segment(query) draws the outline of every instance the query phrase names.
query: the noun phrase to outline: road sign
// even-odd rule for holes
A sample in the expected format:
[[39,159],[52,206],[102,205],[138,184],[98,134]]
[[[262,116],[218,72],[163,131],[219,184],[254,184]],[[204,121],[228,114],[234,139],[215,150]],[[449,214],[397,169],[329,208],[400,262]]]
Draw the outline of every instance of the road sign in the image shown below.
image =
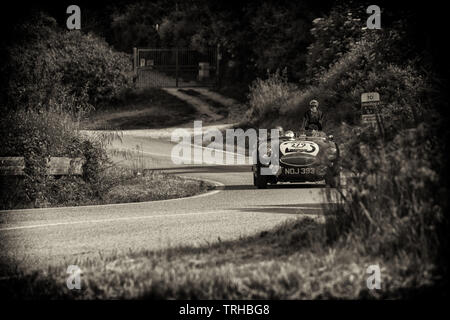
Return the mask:
[[362,93],[361,96],[361,103],[374,102],[378,102],[380,101],[380,97],[379,93],[375,92],[370,92],[366,93]]
[[362,115],[361,116],[361,122],[364,124],[375,124],[376,126],[377,120],[377,115],[375,114],[364,114]]
[[380,96],[379,93],[375,92],[369,92],[367,93],[362,93],[361,96],[361,108],[362,114],[375,114],[379,112],[379,105],[381,104],[380,100]]
[[382,124],[382,117],[380,113],[380,106],[381,102],[379,93],[374,92],[361,93],[361,123],[364,125],[373,127],[377,131],[383,131]]

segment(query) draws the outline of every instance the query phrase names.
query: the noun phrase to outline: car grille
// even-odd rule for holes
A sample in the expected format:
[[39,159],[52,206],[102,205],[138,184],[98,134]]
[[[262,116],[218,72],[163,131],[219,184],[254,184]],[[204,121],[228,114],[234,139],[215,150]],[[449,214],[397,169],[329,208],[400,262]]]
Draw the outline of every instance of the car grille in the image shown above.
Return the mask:
[[317,158],[312,156],[307,156],[303,154],[301,155],[293,154],[289,154],[284,156],[280,159],[281,164],[292,166],[308,166],[312,165],[316,163]]

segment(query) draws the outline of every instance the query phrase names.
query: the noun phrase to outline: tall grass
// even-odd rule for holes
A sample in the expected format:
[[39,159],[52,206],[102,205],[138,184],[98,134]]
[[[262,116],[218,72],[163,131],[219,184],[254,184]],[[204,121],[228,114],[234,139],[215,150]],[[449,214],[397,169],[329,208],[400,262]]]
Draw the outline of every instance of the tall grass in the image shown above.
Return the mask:
[[439,251],[440,240],[445,236],[438,231],[445,218],[438,191],[439,175],[432,163],[436,152],[433,139],[430,135],[430,129],[423,125],[416,128],[402,131],[397,134],[393,140],[386,143],[371,136],[364,137],[365,131],[360,132],[355,139],[355,130],[343,132],[341,137],[348,142],[341,147],[346,150],[340,164],[344,171],[352,173],[347,179],[347,185],[338,188],[342,196],[341,210],[330,212],[330,221],[338,228],[338,232],[345,237],[349,243],[360,243],[359,248],[366,254],[380,255],[389,258],[402,254],[414,255],[425,260],[435,259]]
[[259,78],[254,81],[250,87],[250,91],[248,95],[249,103],[249,109],[246,115],[247,121],[251,124],[256,124],[267,118],[276,119],[281,111],[288,107],[290,97],[297,88],[294,84],[288,82],[286,68],[282,71],[278,70],[272,74],[268,74],[268,79],[261,79]]
[[[96,193],[98,181],[99,170],[108,161],[101,145],[97,142],[87,140],[78,133],[78,124],[67,111],[55,110],[18,110],[18,111],[6,113],[0,121],[1,125],[1,133],[6,139],[2,140],[1,156],[15,156],[24,157],[25,164],[24,176],[2,177],[2,209],[9,209],[19,207],[44,207],[56,202],[64,202],[69,198],[77,199],[86,197],[87,194]],[[71,176],[60,178],[47,175],[47,162],[52,157],[66,157],[73,158],[80,157],[84,159],[83,172],[83,177]],[[9,200],[4,197],[6,193],[10,199],[16,199],[15,201]]]
[[[318,75],[314,84],[297,90],[276,73],[265,80],[257,80],[251,88],[248,122],[256,126],[268,128],[278,125],[297,130],[310,99],[318,99],[326,119],[324,131],[334,134],[341,150],[341,168],[348,174],[346,186],[338,186],[341,202],[337,209],[327,209],[327,227],[329,241],[337,241],[364,256],[380,257],[389,261],[402,258],[408,263],[434,263],[436,269],[446,269],[441,254],[448,251],[447,231],[448,233],[448,220],[442,195],[446,193],[444,181],[440,171],[444,166],[445,158],[436,126],[439,125],[436,102],[433,97],[429,79],[411,66],[399,66],[388,62],[377,56],[376,48],[382,41],[378,38],[372,41],[364,39],[356,43],[333,64]],[[360,96],[362,92],[378,91],[381,96],[381,112],[384,116],[382,135],[360,126]],[[443,273],[436,271],[437,277],[443,277]]]

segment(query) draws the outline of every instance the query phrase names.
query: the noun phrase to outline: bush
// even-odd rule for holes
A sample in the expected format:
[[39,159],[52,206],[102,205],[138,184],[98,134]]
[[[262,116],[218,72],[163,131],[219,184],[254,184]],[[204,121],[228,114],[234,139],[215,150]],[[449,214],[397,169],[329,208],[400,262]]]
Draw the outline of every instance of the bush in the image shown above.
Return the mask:
[[[325,131],[334,134],[340,146],[343,172],[348,177],[346,186],[338,186],[343,199],[339,207],[327,209],[327,233],[329,242],[337,241],[364,256],[383,257],[390,261],[406,257],[406,261],[422,261],[439,267],[444,265],[442,254],[448,251],[448,219],[445,215],[445,181],[440,174],[445,165],[442,139],[438,134],[440,100],[436,98],[435,89],[432,84],[433,75],[419,70],[414,59],[398,52],[400,47],[396,42],[404,43],[401,30],[393,29],[387,32],[365,32],[350,25],[356,18],[350,15],[317,20],[313,31],[316,41],[310,48],[309,73],[313,78],[309,86],[296,90],[288,91],[289,84],[278,79],[274,84],[269,80],[264,82],[260,81],[251,87],[250,120],[253,125],[267,128],[277,124],[296,129],[311,99],[318,99],[326,117]],[[384,134],[376,135],[368,129],[360,127],[360,97],[362,92],[380,92],[383,118]],[[332,26],[337,18],[349,30],[340,36]],[[397,52],[394,57],[391,50]]]
[[364,39],[353,45],[351,49],[326,71],[316,78],[317,83],[306,87],[300,90],[277,73],[265,80],[258,79],[251,87],[249,96],[250,102],[249,118],[251,123],[268,125],[263,121],[272,122],[274,118],[279,117],[279,121],[286,127],[297,128],[301,122],[304,113],[308,108],[310,99],[317,99],[320,103],[320,108],[325,112],[325,130],[331,133],[343,122],[353,125],[358,123],[360,118],[360,93],[376,91],[380,93],[382,102],[382,111],[386,118],[388,127],[397,129],[410,128],[420,122],[429,111],[431,103],[427,97],[427,93],[431,90],[426,79],[411,66],[401,67],[387,62],[376,54],[381,38],[376,37],[370,40]]
[[264,80],[259,78],[254,81],[250,87],[250,91],[248,95],[250,109],[246,116],[249,122],[255,124],[262,119],[270,116],[271,119],[276,118],[282,108],[283,109],[287,107],[289,97],[296,88],[296,86],[287,82],[287,72],[285,68],[282,73],[278,70],[272,74],[268,73],[268,78]]
[[61,110],[75,114],[83,114],[101,103],[105,103],[120,91],[130,85],[131,75],[131,58],[125,54],[114,52],[105,41],[91,34],[86,35],[78,31],[59,30],[54,19],[44,15],[40,15],[25,25],[20,26],[21,33],[25,33],[23,41],[19,41],[12,47],[8,49],[9,59],[8,63],[11,75],[6,93],[9,109]]
[[437,189],[439,182],[439,175],[433,163],[436,152],[436,140],[424,124],[417,128],[400,131],[393,140],[387,143],[375,139],[363,131],[342,131],[343,138],[348,142],[340,147],[345,151],[341,163],[344,172],[352,174],[347,179],[347,186],[339,189],[343,197],[343,210],[333,213],[332,224],[340,227],[339,233],[348,237],[347,241],[358,243],[365,254],[380,254],[389,258],[404,252],[417,256],[422,259],[435,258],[438,251],[440,235],[437,231],[444,218]]
[[[27,23],[16,27],[16,33],[19,37],[13,46],[7,48],[8,56],[7,64],[10,78],[4,94],[6,103],[2,106],[1,133],[3,137],[0,156],[23,156],[25,161],[24,177],[2,180],[2,188],[8,188],[17,183],[17,190],[7,190],[7,192],[23,193],[24,197],[21,201],[31,206],[44,206],[55,201],[59,197],[62,202],[75,201],[92,192],[100,196],[99,174],[107,160],[105,152],[100,144],[83,139],[78,133],[78,125],[75,121],[94,108],[110,101],[123,90],[130,87],[131,74],[131,58],[125,54],[113,51],[105,41],[91,34],[84,34],[78,31],[59,30],[54,19],[43,14],[37,14]],[[85,161],[83,178],[67,177],[58,180],[46,175],[46,164],[50,157],[83,157]]]
[[315,41],[308,47],[307,62],[307,73],[311,83],[317,83],[317,77],[322,73],[327,71],[329,67],[341,59],[344,54],[349,51],[353,43],[361,38],[362,34],[361,26],[361,13],[365,13],[365,8],[361,6],[352,9],[352,5],[337,5],[326,18],[318,18],[313,21],[313,27],[311,31]]
[[[37,112],[32,110],[6,113],[0,121],[0,133],[4,138],[0,150],[0,156],[5,157],[14,156],[19,157],[23,156],[25,164],[24,177],[2,177],[2,192],[10,194],[9,199],[17,198],[20,204],[30,206],[45,206],[55,198],[55,192],[59,191],[61,197],[71,197],[75,195],[69,191],[79,188],[80,190],[84,188],[98,190],[98,175],[107,161],[104,149],[97,143],[85,140],[78,134],[76,125],[69,115],[46,111]],[[75,177],[67,177],[62,180],[68,179],[72,180],[68,185],[58,184],[56,180],[46,174],[49,157],[80,157],[85,159],[83,181]],[[2,206],[6,209],[5,203],[14,203],[14,201],[2,198]],[[71,184],[80,184],[76,188]]]

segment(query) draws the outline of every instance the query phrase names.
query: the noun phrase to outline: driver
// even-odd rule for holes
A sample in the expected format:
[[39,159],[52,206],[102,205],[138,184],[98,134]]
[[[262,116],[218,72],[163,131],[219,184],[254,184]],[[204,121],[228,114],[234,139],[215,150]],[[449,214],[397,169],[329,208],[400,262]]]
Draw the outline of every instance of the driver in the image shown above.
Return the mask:
[[323,112],[318,109],[319,103],[317,100],[311,100],[309,104],[310,105],[310,109],[306,111],[303,119],[302,128],[303,128],[308,131],[311,130],[317,130],[322,131],[323,119],[324,119]]
[[282,126],[277,126],[276,125],[275,130],[277,130],[279,134],[279,138],[280,137],[284,136],[284,130]]

